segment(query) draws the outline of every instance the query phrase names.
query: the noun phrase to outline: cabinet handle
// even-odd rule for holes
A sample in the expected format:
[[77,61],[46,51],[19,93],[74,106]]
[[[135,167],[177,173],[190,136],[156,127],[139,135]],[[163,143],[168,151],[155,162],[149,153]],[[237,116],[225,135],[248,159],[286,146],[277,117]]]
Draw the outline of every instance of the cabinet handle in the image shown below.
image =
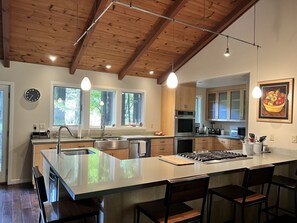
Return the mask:
[[165,150],[165,148],[160,148],[160,150]]
[[163,141],[160,141],[160,143],[165,143],[164,139]]

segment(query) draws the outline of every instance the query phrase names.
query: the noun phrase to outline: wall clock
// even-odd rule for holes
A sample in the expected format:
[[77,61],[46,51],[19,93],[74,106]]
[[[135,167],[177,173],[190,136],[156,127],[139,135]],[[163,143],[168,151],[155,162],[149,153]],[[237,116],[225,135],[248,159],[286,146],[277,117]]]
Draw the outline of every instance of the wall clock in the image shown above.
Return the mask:
[[31,102],[35,102],[38,101],[41,95],[39,91],[40,90],[38,90],[34,88],[29,88],[31,89],[27,89],[24,93],[24,97],[27,101]]

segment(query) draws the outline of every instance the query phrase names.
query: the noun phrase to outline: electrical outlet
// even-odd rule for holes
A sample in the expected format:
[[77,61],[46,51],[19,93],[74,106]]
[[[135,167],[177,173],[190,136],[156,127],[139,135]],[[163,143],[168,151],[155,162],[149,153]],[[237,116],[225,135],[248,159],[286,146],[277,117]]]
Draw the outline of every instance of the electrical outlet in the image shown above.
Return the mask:
[[269,138],[269,141],[274,141],[274,135],[272,133]]
[[35,133],[38,129],[37,128],[37,124],[35,123],[33,123],[33,130]]
[[292,143],[297,143],[297,136],[292,136]]
[[45,123],[39,123],[39,130],[41,131],[45,131]]

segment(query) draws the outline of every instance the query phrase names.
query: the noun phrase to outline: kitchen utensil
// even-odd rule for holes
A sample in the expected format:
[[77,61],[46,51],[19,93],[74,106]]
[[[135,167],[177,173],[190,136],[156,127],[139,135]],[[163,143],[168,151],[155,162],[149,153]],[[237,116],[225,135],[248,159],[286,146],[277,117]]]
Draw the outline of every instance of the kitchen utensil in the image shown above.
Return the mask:
[[262,136],[259,138],[259,142],[263,142],[266,138],[268,136]]

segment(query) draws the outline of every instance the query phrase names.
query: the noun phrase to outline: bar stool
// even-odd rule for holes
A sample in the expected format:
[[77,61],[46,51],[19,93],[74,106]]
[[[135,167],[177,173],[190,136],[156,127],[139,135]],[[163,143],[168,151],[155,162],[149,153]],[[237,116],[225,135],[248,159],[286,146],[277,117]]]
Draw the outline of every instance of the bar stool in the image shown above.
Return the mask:
[[[287,177],[279,175],[274,175],[272,179],[272,180],[271,184],[277,186],[277,198],[275,206],[272,206],[276,208],[276,214],[278,217],[278,211],[279,209],[288,213],[294,214],[297,219],[297,180]],[[284,188],[289,190],[294,191],[294,212],[280,207],[279,208],[280,190],[282,188]]]
[[[140,215],[140,211],[154,222],[158,223],[160,222],[164,223],[175,222],[202,222],[209,181],[209,175],[200,175],[198,176],[187,177],[170,180],[167,181],[166,191],[164,199],[157,200],[138,204],[136,206],[136,217],[137,223],[139,223]],[[194,209],[184,203],[184,202],[196,199],[202,199],[202,206],[200,211]]]
[[[261,204],[265,202],[266,219],[268,222],[268,197],[270,189],[271,180],[273,175],[274,165],[260,165],[262,166],[257,166],[245,169],[244,177],[243,181],[242,186],[236,185],[229,185],[221,187],[209,189],[209,195],[208,218],[208,223],[210,222],[211,212],[212,198],[214,194],[230,201],[233,202],[233,222],[235,221],[236,213],[236,205],[241,206],[241,215],[242,223],[245,221],[244,210],[247,207],[259,204],[258,217],[258,222],[260,222],[261,214]],[[255,186],[259,186],[257,185],[261,185],[261,193],[255,192],[248,188]],[[264,185],[267,185],[266,190],[264,190]]]
[[80,201],[66,200],[54,202],[47,202],[47,197],[43,175],[40,172],[37,166],[32,168],[32,170],[35,182],[38,197],[40,210],[39,222],[63,222],[70,221],[82,218],[88,218],[86,217],[96,216],[97,223],[99,221],[99,212],[100,208],[99,203],[92,199],[85,199]]

